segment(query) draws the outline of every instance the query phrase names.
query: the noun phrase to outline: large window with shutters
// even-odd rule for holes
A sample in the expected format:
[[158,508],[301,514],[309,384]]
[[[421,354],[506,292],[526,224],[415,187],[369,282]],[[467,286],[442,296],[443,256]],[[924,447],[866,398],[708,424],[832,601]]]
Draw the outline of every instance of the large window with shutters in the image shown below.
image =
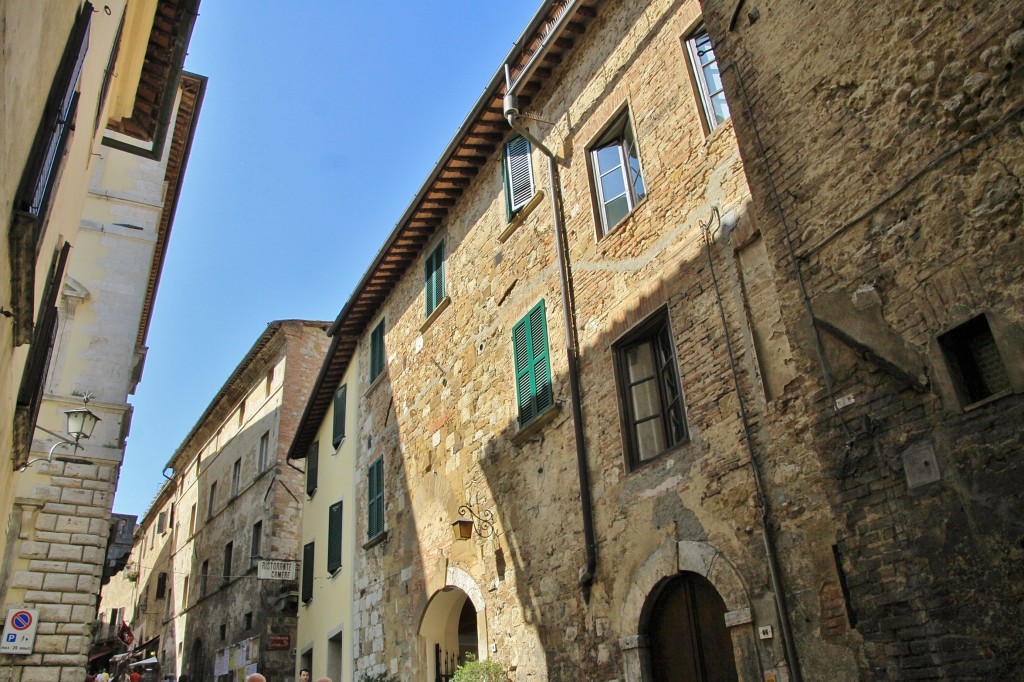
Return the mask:
[[521,136],[516,136],[504,145],[503,177],[504,181],[506,212],[507,220],[511,220],[522,207],[526,205],[535,193],[535,189],[531,158],[531,146],[528,140]]
[[642,174],[638,149],[628,109],[618,116],[590,149],[589,158],[598,211],[603,235],[610,233],[646,197],[646,189]]
[[670,330],[667,309],[662,309],[614,345],[616,370],[622,409],[622,418],[630,466],[634,467],[654,458],[688,438],[680,382]]
[[309,448],[306,459],[306,492],[308,496],[312,497],[317,490],[318,480],[318,462],[319,446],[318,442],[314,442]]
[[385,365],[385,351],[384,342],[385,320],[381,320],[371,333],[370,344],[370,373],[369,380],[371,383],[379,376],[383,373]]
[[313,597],[314,568],[315,550],[315,542],[311,542],[304,545],[303,552],[301,584],[301,599],[304,604],[308,603]]
[[[79,96],[78,85],[89,45],[90,23],[93,10],[91,3],[86,2],[81,9],[67,43],[53,83],[29,161],[24,174],[16,209],[43,221],[59,173],[59,169],[71,135],[73,131]],[[37,225],[37,235],[41,234],[41,225]]]
[[368,467],[368,505],[367,509],[368,523],[368,540],[373,540],[384,533],[384,461],[383,454]]
[[336,449],[344,439],[346,434],[347,385],[341,386],[335,391],[333,401],[333,427],[332,444]]
[[342,501],[338,501],[330,506],[328,510],[328,537],[327,560],[327,570],[329,574],[332,574],[340,568],[342,564],[342,531],[343,505]]
[[442,240],[438,245],[428,256],[425,263],[425,312],[428,317],[445,297],[444,260],[444,241]]
[[513,349],[519,420],[521,427],[527,424],[553,404],[553,399],[547,333],[545,303],[542,299],[531,311],[514,326],[512,331]]

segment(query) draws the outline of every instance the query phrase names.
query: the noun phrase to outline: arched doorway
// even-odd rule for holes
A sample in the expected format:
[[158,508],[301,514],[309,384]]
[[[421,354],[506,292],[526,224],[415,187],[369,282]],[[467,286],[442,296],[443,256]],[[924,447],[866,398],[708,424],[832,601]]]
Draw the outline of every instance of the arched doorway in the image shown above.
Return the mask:
[[478,614],[476,606],[466,593],[459,588],[447,586],[432,597],[424,613],[420,627],[421,650],[424,656],[423,665],[425,676],[421,678],[427,682],[447,682],[460,664],[465,662],[468,653],[477,658],[481,658]]
[[689,572],[682,572],[659,583],[651,594],[645,607],[646,616],[643,629],[649,645],[649,669],[645,678],[651,682],[738,682],[731,636],[725,624],[726,605],[714,586],[703,576]]
[[200,680],[204,679],[203,674],[203,644],[201,639],[197,638],[192,645],[188,672],[190,680]]

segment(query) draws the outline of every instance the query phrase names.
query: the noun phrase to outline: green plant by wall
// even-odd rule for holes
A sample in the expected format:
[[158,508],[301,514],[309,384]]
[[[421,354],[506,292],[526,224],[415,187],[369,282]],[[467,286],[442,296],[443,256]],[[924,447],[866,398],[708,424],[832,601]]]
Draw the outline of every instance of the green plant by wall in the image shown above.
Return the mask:
[[465,663],[459,667],[450,682],[507,682],[507,678],[503,667],[495,661],[489,660],[476,660],[472,654],[467,654]]

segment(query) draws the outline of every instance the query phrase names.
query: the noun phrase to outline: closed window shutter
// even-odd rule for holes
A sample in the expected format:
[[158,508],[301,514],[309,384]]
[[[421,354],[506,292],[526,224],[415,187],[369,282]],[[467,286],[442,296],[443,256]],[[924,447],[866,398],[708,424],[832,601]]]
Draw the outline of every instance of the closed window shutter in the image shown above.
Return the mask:
[[553,403],[546,325],[545,307],[543,299],[513,329],[513,346],[520,425],[526,424]]
[[425,300],[426,314],[429,315],[437,306],[445,296],[444,287],[444,272],[443,268],[444,256],[444,244],[442,240],[437,248],[427,257],[425,264]]
[[384,346],[384,328],[385,322],[383,318],[371,334],[370,380],[372,382],[383,372],[385,351]]
[[535,411],[537,415],[551,405],[553,401],[549,360],[546,321],[544,303],[542,300],[530,313],[532,371],[534,379]]
[[318,466],[318,442],[314,442],[310,447],[306,457],[307,461],[306,492],[311,497],[317,488]]
[[314,562],[315,554],[315,543],[311,542],[304,545],[303,552],[301,598],[304,603],[308,603],[311,599],[313,595]]
[[333,573],[341,566],[342,550],[342,502],[340,501],[329,507],[328,515],[329,519],[327,561],[327,569],[328,573]]
[[368,476],[368,537],[372,539],[384,531],[383,462],[383,456],[370,465]]
[[507,206],[509,213],[513,214],[525,205],[534,194],[534,183],[530,153],[531,149],[529,141],[520,135],[507,142],[505,146],[505,171]]
[[334,395],[334,409],[333,432],[332,442],[334,447],[337,447],[345,437],[347,392],[347,384],[337,389]]

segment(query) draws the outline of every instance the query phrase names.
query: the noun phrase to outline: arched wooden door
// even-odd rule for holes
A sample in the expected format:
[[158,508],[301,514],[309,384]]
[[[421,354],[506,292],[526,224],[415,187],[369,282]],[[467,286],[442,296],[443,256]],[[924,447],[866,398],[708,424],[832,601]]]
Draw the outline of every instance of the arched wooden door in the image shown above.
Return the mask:
[[646,632],[649,644],[651,682],[738,682],[731,638],[724,621],[726,608],[723,600],[710,582],[701,576],[691,573],[683,573],[667,580],[654,596],[654,602],[649,612]]

